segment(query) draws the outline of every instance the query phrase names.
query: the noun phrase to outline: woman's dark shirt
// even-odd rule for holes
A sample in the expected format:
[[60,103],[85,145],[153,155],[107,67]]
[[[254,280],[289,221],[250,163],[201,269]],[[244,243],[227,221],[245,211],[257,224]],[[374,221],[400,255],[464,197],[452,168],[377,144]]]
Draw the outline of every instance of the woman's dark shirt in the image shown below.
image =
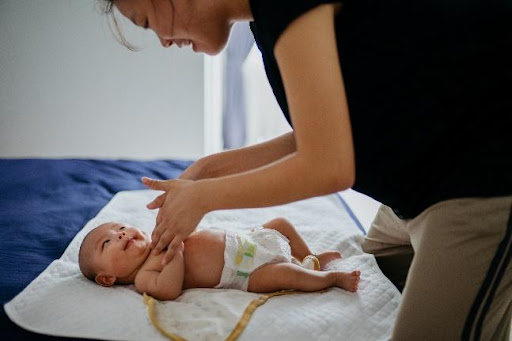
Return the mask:
[[[512,1],[458,1],[448,0],[426,1],[404,1],[356,0],[344,2],[335,19],[338,52],[345,85],[353,134],[355,153],[356,179],[354,189],[370,196],[393,208],[400,217],[412,218],[439,201],[463,197],[484,197],[512,195]],[[291,124],[286,97],[279,69],[273,52],[276,41],[291,22],[309,10],[323,3],[337,3],[333,0],[249,0],[255,21],[249,24],[262,55],[268,79],[279,104],[287,120]],[[321,119],[321,113],[312,113]]]

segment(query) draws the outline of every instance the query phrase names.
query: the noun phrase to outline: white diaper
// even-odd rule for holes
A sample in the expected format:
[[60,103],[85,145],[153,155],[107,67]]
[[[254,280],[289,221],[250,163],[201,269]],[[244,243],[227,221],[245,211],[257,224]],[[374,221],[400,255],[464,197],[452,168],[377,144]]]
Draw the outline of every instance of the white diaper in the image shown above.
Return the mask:
[[271,229],[260,227],[243,234],[226,230],[224,258],[224,266],[219,284],[214,288],[232,288],[247,291],[250,274],[258,268],[263,265],[271,263],[291,262],[291,250],[288,239],[278,231]]

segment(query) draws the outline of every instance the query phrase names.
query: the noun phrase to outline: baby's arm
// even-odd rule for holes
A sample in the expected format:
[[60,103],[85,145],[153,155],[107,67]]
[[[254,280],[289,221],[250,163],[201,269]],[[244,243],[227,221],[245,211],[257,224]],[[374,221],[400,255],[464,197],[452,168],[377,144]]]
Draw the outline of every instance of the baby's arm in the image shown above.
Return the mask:
[[177,251],[172,259],[161,271],[153,270],[143,270],[137,274],[135,281],[135,285],[138,291],[142,293],[145,292],[155,298],[161,300],[174,300],[181,294],[182,290],[184,275],[184,266],[183,251]]

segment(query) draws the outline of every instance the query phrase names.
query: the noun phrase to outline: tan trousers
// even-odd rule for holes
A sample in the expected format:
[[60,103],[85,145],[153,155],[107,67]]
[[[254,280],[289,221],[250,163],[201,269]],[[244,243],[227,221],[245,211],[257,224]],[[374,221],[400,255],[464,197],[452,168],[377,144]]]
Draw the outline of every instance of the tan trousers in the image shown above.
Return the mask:
[[396,341],[441,340],[509,340],[512,311],[512,223],[511,218],[512,196],[486,199],[458,199],[441,202],[427,209],[414,219],[400,220],[388,206],[381,206],[363,244],[364,251],[374,254],[383,272],[399,287],[405,285],[392,339]]

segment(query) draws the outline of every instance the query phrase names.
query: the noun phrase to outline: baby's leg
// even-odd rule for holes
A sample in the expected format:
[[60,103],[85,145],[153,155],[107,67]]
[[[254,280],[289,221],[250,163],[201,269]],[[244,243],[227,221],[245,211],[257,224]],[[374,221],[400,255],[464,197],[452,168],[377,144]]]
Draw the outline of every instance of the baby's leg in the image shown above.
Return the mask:
[[341,259],[342,257],[340,253],[340,252],[333,250],[328,250],[330,251],[325,251],[321,253],[316,255],[319,261],[321,270],[324,270],[326,265],[332,261],[337,259]]
[[[273,229],[278,231],[289,239],[292,255],[294,257],[301,263],[305,257],[312,254],[311,251],[302,237],[290,222],[284,218],[276,218],[262,225],[263,227]],[[333,260],[341,258],[341,254],[337,251],[326,251],[317,255],[322,271],[324,269],[326,264]]]
[[302,237],[296,230],[292,224],[287,220],[283,218],[276,218],[262,225],[265,228],[273,229],[279,232],[289,239],[292,256],[296,258],[301,261],[307,256],[313,254]]
[[360,278],[360,271],[354,271],[350,273],[335,271],[317,271],[305,269],[292,263],[273,263],[261,266],[250,275],[249,280],[248,291],[255,292],[270,292],[282,290],[317,291],[336,286],[352,292],[357,291]]

